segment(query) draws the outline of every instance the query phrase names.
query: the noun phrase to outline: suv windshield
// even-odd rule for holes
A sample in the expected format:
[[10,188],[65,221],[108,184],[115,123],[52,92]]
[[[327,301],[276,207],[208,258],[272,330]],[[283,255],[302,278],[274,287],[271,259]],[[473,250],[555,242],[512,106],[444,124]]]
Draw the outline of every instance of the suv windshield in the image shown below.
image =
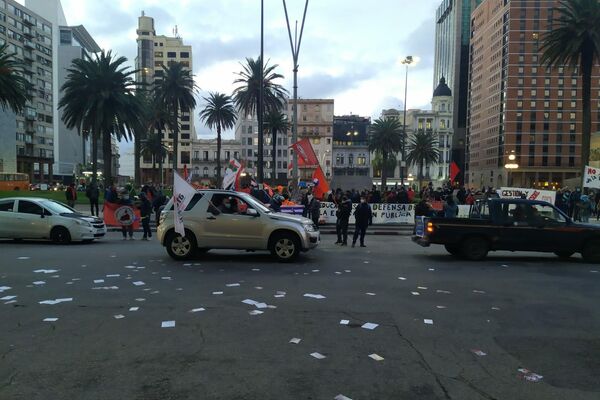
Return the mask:
[[259,210],[264,213],[271,213],[272,211],[268,208],[258,201],[253,197],[247,194],[243,193],[238,193],[238,194],[243,200],[247,202],[254,207],[254,208]]

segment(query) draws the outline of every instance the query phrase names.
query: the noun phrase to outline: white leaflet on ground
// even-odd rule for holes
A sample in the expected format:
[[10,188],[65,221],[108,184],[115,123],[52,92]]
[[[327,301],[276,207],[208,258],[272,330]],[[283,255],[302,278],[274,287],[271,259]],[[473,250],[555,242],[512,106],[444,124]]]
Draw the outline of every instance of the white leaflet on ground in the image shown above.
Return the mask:
[[314,273],[319,272],[321,271],[317,269],[316,269],[311,271]]
[[274,305],[267,305],[267,308],[271,309],[275,309],[278,307]]
[[205,311],[205,308],[196,308],[192,309],[188,312],[193,313],[204,311]]
[[125,318],[125,316],[121,314],[117,314],[119,315],[114,315],[114,318],[117,319],[121,319]]
[[16,300],[12,300],[8,301],[4,303],[5,305],[8,304],[16,303],[18,301]]
[[491,307],[492,310],[496,310],[496,311],[501,309],[498,307]]
[[262,288],[264,287],[258,286],[256,287],[255,288],[255,289],[260,290],[264,289]]
[[385,359],[377,354],[373,353],[374,354],[370,354],[369,357],[376,361],[381,361]]
[[120,288],[116,286],[106,286],[104,287],[92,287],[92,290],[117,290]]
[[48,318],[43,319],[43,322],[54,322],[58,321],[59,318],[52,317],[48,317]]
[[82,279],[80,278],[73,278],[70,280],[75,281],[79,281]]
[[313,294],[307,293],[303,295],[305,296],[303,297],[307,297],[317,299],[325,299],[326,297],[320,294]]
[[252,271],[257,272],[261,270],[257,268],[253,268]]
[[451,294],[451,292],[446,290],[436,290],[437,293],[447,294]]
[[182,265],[188,267],[191,266],[193,265],[191,263],[186,263]]
[[429,268],[428,271],[435,271],[435,268]]
[[433,320],[431,319],[424,319],[423,322],[424,320],[424,324],[433,325]]
[[157,289],[156,291],[153,291],[149,294],[156,294],[160,293]]
[[22,256],[21,257],[17,257],[17,260],[26,260],[30,259],[30,257]]
[[221,295],[225,292],[221,291],[216,291],[211,293],[214,295]]
[[160,278],[163,280],[172,280],[172,278],[167,276],[163,277]]
[[439,305],[437,306],[436,307],[436,308],[440,309],[444,309],[448,308],[445,306]]
[[33,285],[37,285],[37,286],[46,284],[46,282],[44,281],[34,281],[33,283],[32,281]]
[[253,315],[258,315],[263,314],[263,311],[255,310],[251,310],[253,311],[249,311],[249,314],[255,316]]
[[130,269],[135,269],[138,267],[134,266],[133,266],[129,265],[131,266],[126,266],[123,268]]
[[120,277],[120,274],[107,274],[106,277],[109,278],[116,277]]
[[136,281],[131,283],[133,283],[133,285],[138,286],[142,286],[146,284],[142,281]]
[[130,312],[134,312],[139,310],[139,307],[130,307],[129,310]]
[[224,286],[229,287],[238,287],[241,285],[238,283],[229,283],[231,284],[227,284]]
[[58,304],[64,302],[69,302],[73,301],[73,298],[61,298],[53,300],[48,300],[40,301],[39,304],[44,304],[53,305]]
[[428,288],[427,287],[419,286],[416,288],[422,290],[427,290]]
[[51,278],[58,278],[61,276],[57,275],[52,275]]
[[298,344],[302,341],[301,340],[300,338],[292,338],[289,342],[289,343]]
[[415,296],[419,296],[421,294],[418,292],[411,292],[411,294]]
[[100,283],[104,283],[105,282],[104,279],[97,279],[92,282],[96,284]]
[[349,273],[351,273],[351,270],[344,270],[344,272]]
[[531,382],[538,382],[543,379],[543,376],[524,368],[519,368],[518,371],[519,372],[523,374],[523,378],[528,381]]
[[135,301],[142,302],[146,300],[145,298],[136,298]]
[[4,291],[12,289],[10,288],[12,287],[4,286],[0,286],[0,293],[4,292]]
[[485,291],[477,290],[473,290],[473,293],[479,294],[483,294],[487,293]]
[[342,274],[342,272],[336,271],[335,274],[340,275]]
[[342,394],[338,394],[338,395],[334,397],[334,400],[352,400],[352,399]]
[[488,354],[482,351],[483,350],[475,349],[471,349],[471,353],[472,352],[476,355],[482,357],[482,356],[486,356]]
[[325,359],[326,357],[326,356],[322,354],[317,352],[312,352],[314,353],[309,354],[313,357],[320,360],[321,359]]
[[285,295],[274,295],[275,298],[281,298],[285,297]]
[[350,321],[348,320],[343,319],[341,320],[340,321],[340,325],[348,325]]
[[39,273],[50,274],[58,272],[60,270],[50,269],[39,269],[32,272],[37,273]]
[[398,277],[399,281],[400,280],[406,281],[408,279],[404,277]]
[[268,307],[269,306],[265,303],[256,303],[255,306],[259,309],[263,309]]
[[174,321],[162,321],[161,326],[161,328],[174,328],[176,324],[176,322]]
[[369,322],[364,324],[360,327],[362,328],[370,330],[373,330],[379,326],[379,324],[371,323]]
[[70,281],[68,282],[67,282],[64,284],[71,285],[75,283],[71,281]]
[[246,299],[242,301],[242,303],[250,305],[255,305],[259,303],[259,302],[249,299]]
[[371,262],[368,261],[364,261],[364,264],[368,264]]
[[15,295],[11,295],[13,296],[5,296],[1,298],[0,299],[0,300],[5,301],[12,300],[16,298],[17,296]]

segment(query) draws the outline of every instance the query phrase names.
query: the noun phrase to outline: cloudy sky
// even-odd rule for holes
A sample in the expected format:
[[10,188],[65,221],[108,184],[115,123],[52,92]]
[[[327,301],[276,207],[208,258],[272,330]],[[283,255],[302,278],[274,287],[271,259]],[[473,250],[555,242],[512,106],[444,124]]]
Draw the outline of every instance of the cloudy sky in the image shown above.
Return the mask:
[[[433,88],[434,21],[435,9],[442,0],[310,0],[300,56],[299,83],[299,96],[303,98],[335,98],[335,115],[351,114],[378,117],[382,108],[402,107],[404,94],[404,67],[398,62],[408,54],[420,58],[419,64],[410,70],[408,108],[428,107]],[[147,16],[154,17],[157,34],[171,35],[175,26],[186,43],[193,46],[194,71],[198,86],[204,91],[232,92],[235,75],[241,68],[239,63],[246,57],[256,57],[260,50],[260,0],[61,0],[69,25],[83,24],[102,47],[127,57],[132,63],[136,55],[136,35],[137,19],[143,9]],[[292,60],[282,0],[265,0],[265,58],[279,65],[278,72],[286,76],[282,84],[292,92]],[[290,19],[301,20],[305,0],[287,0]],[[201,137],[215,136],[207,128],[197,123],[196,130]]]

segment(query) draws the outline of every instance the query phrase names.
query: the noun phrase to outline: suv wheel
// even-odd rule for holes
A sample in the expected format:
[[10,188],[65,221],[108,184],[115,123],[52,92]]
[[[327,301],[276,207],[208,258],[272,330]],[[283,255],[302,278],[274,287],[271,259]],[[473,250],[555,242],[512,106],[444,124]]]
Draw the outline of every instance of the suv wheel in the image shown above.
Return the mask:
[[66,244],[70,242],[71,241],[71,237],[69,231],[64,227],[59,227],[61,226],[53,228],[50,235],[52,242],[59,244]]
[[195,254],[196,250],[196,241],[194,236],[191,232],[186,230],[186,236],[183,238],[180,234],[173,231],[169,233],[165,241],[165,245],[169,256],[176,260],[186,260],[190,258]]
[[461,254],[467,259],[473,261],[479,261],[484,259],[487,255],[489,251],[489,246],[488,242],[484,239],[480,237],[471,237],[464,240],[461,246]]
[[297,237],[292,234],[283,233],[278,235],[272,240],[271,249],[271,253],[281,262],[291,262],[298,257],[301,250],[300,242]]
[[582,252],[582,256],[584,260],[588,263],[592,263],[596,264],[600,263],[600,240],[591,240],[586,243]]

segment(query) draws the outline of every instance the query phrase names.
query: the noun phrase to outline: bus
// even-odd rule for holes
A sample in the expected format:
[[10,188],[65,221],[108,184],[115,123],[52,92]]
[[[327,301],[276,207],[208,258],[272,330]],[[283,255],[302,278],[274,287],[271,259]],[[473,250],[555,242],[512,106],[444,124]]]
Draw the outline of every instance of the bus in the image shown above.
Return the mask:
[[29,191],[29,175],[22,173],[0,173],[0,191],[8,191],[12,190],[15,191]]

